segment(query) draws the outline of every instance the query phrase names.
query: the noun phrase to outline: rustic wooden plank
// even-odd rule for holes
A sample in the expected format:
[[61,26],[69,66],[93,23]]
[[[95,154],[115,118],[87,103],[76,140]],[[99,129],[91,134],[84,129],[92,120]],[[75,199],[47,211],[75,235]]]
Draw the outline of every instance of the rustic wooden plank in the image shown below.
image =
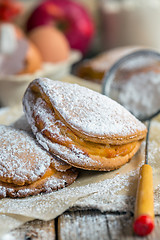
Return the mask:
[[[103,214],[98,211],[78,211],[74,212],[67,212],[60,216],[58,220],[58,240],[82,240],[86,239],[99,240],[99,239],[104,240],[141,240],[142,238],[134,235],[132,228],[133,218],[132,213],[117,214],[119,213],[113,214],[109,213]],[[156,224],[155,230],[152,234],[142,239],[145,240],[155,240],[160,239],[160,216],[155,217],[155,226]]]
[[[19,228],[16,229],[12,231],[6,235],[6,239],[17,240],[45,240],[54,240],[56,239],[55,228],[54,220],[49,221],[33,220],[35,221],[28,222],[23,225]],[[3,239],[4,240],[5,240],[5,235]]]
[[[133,232],[132,225],[133,221],[133,217],[128,217],[130,216],[126,214],[124,217],[121,217],[120,215],[119,222],[120,220],[122,227],[121,232],[120,236],[121,234],[120,240],[122,239],[129,240],[140,240],[143,238],[141,237],[136,236]],[[146,237],[142,239],[144,240],[156,240],[160,239],[160,216],[156,216],[155,219],[155,229],[152,234],[151,234]]]
[[152,235],[151,233],[151,236],[150,240],[159,240],[160,238],[160,216],[157,216],[155,219],[155,229],[153,233]]
[[[116,214],[106,214],[106,217],[108,226],[109,234],[108,239],[124,239],[124,236],[129,235],[127,234],[132,235],[132,227],[131,229],[132,223],[132,217],[130,213],[126,213],[128,214],[120,214],[122,215]],[[124,226],[123,222],[124,223],[125,221],[125,226]]]
[[[101,213],[98,211],[77,211],[73,212],[67,212],[62,215],[58,218],[58,225],[55,230],[55,222],[54,220],[46,222],[38,220],[32,221],[27,223],[7,234],[6,239],[4,236],[3,240],[9,240],[7,239],[18,240],[22,240],[20,239],[29,240],[56,240],[54,239],[63,240],[117,240],[141,240],[142,238],[134,235],[132,228],[133,216],[129,213],[117,214],[119,213]],[[155,221],[155,229],[153,233],[142,240],[156,240],[160,239],[160,216],[156,216]],[[55,235],[57,231],[57,236]]]
[[106,239],[106,237],[108,234],[108,229],[107,227],[105,214],[103,214],[98,211],[77,211],[75,212],[67,212],[60,216],[58,220],[58,239],[61,240],[75,240],[79,239],[84,240]]

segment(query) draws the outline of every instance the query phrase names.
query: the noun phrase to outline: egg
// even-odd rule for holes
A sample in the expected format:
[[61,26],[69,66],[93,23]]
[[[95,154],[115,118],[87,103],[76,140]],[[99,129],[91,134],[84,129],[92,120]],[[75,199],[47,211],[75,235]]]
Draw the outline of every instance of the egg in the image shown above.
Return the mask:
[[22,29],[17,26],[18,25],[12,24],[14,28],[16,36],[17,36],[17,39],[23,38],[24,36],[24,34],[22,30],[20,30]]
[[28,39],[20,28],[14,24],[10,23],[0,23],[0,71],[1,75],[13,75],[20,74],[33,73],[42,67],[42,59],[41,55],[39,51],[34,44],[30,41]]
[[63,33],[59,31],[59,30],[52,26],[40,26],[31,31],[29,35],[29,39],[34,43],[41,53],[42,59],[45,62],[50,62],[55,63],[63,61],[69,58],[70,50],[69,44],[66,38]]
[[28,41],[28,48],[26,54],[25,60],[24,60],[25,62],[23,70],[18,73],[20,74],[33,73],[40,69],[41,69],[42,65],[42,58],[40,53],[36,46],[30,41]]
[[36,47],[35,48],[34,44],[29,41],[25,38],[22,38],[17,40],[17,45],[14,51],[9,54],[0,54],[0,71],[1,75],[8,75],[27,74],[31,74],[37,71],[37,70],[41,69],[42,65],[42,59],[40,54]]

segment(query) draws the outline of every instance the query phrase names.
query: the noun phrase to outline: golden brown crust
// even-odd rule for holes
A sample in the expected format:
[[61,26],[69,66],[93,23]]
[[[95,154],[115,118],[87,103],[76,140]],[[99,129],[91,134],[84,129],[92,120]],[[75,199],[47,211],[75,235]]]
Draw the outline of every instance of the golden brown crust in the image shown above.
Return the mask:
[[97,70],[93,69],[90,63],[90,60],[83,62],[78,68],[77,66],[76,75],[79,77],[86,80],[89,80],[96,83],[101,83],[105,73],[106,72],[102,70],[102,71]]
[[63,157],[63,160],[75,167],[87,170],[103,171],[107,171],[114,170],[119,168],[130,160],[136,153],[139,150],[141,143],[139,140],[136,145],[132,151],[124,156],[117,156],[113,158],[109,158],[92,155],[89,155],[89,157],[93,159],[92,164],[92,165],[85,163],[87,164],[82,164],[81,161],[75,163],[75,162],[70,161],[70,159],[64,159]]
[[[114,113],[116,108],[118,104],[114,104],[112,111],[112,112],[108,114],[114,114],[115,118],[120,114],[118,113],[122,111],[122,113],[120,117],[120,121],[126,121],[125,125],[129,125],[127,126],[123,126],[129,129],[127,129],[127,134],[118,133],[117,135],[116,133],[109,135],[111,134],[106,134],[102,135],[85,131],[82,126],[77,127],[69,121],[66,120],[62,115],[57,107],[54,103],[54,100],[50,98],[49,94],[47,95],[45,91],[46,91],[47,84],[45,83],[45,79],[38,79],[34,81],[29,85],[29,86],[24,97],[24,99],[26,95],[26,99],[28,94],[34,95],[35,99],[40,97],[47,103],[49,108],[54,112],[61,121],[79,137],[84,139],[84,140],[98,143],[116,145],[126,144],[131,142],[140,140],[145,138],[147,131],[147,130],[141,122],[140,122],[135,118],[128,111],[128,115],[123,120],[123,115],[127,114],[126,113],[121,110],[122,106],[119,105],[120,109],[117,108],[117,115],[115,114]],[[74,119],[76,114],[80,114],[72,111],[69,111],[70,117],[70,119]],[[63,101],[63,108],[66,109],[68,108],[67,103],[67,101]],[[61,87],[55,85],[54,88],[56,93],[57,92],[58,92]],[[136,125],[137,129],[136,130],[136,126],[133,131],[129,131],[132,125]],[[98,97],[97,95],[97,101],[100,100],[100,93]],[[108,99],[109,102],[112,101],[111,105],[114,102],[110,99]],[[93,114],[95,113],[90,113],[88,109],[88,116],[89,114]],[[106,101],[104,101],[104,105],[107,105]],[[86,100],[87,102],[87,97],[91,97],[86,95]],[[106,123],[107,121],[107,115],[106,113]],[[95,110],[97,108],[96,104],[95,106]],[[114,119],[113,119],[114,122],[116,120]],[[66,96],[62,96],[62,98],[64,97]],[[103,105],[103,101],[102,99],[102,103]],[[74,103],[72,103],[73,105],[74,107]],[[96,95],[96,91],[95,94]]]
[[81,78],[96,82],[101,83],[103,78],[105,74],[116,61],[128,54],[140,49],[140,47],[136,46],[130,46],[126,47],[119,47],[102,53],[91,59],[87,60],[86,60],[80,64],[76,71],[76,75],[80,77]]
[[[43,146],[48,148],[51,153],[59,157],[66,162],[75,167],[90,170],[95,170],[106,171],[115,169],[126,163],[138,150],[142,140],[146,135],[146,127],[136,119],[127,111],[119,105],[95,93],[79,87],[70,85],[57,82],[53,82],[48,79],[38,79],[31,83],[31,84],[27,90],[23,100],[27,118],[37,139]],[[90,98],[91,100],[90,104],[85,105],[81,97]],[[107,109],[104,109],[105,113],[103,115],[103,106],[102,109],[100,103],[109,105]],[[91,106],[93,102],[95,103],[99,100],[100,104]],[[94,135],[91,132],[94,127],[97,128]],[[97,114],[97,107],[101,108],[100,114]],[[110,124],[112,124],[112,130],[110,135]],[[87,119],[90,114],[92,115],[92,119]],[[89,131],[90,120],[92,125]],[[79,96],[74,99],[74,94]],[[83,125],[83,122],[87,127],[86,129]],[[79,93],[73,90],[82,91]],[[83,109],[84,104],[87,109]],[[93,114],[97,115],[97,120]],[[94,124],[92,124],[92,120],[94,118]],[[77,128],[75,127],[77,123],[79,124]],[[103,119],[101,124],[101,115]],[[84,120],[88,121],[87,125]],[[76,104],[71,100],[75,100]],[[80,125],[77,121],[81,121]],[[118,124],[118,128],[114,125]],[[103,131],[108,134],[103,134]],[[69,106],[72,110],[70,111]],[[68,96],[68,91],[70,92]],[[107,126],[107,121],[109,122]],[[97,132],[101,134],[96,134]]]
[[50,165],[53,158],[49,153],[45,151],[33,137],[29,134],[27,132],[18,130],[11,127],[0,125],[0,181],[11,183],[18,185],[30,184],[38,180],[42,176],[43,176]]
[[91,136],[93,135],[89,135],[81,129],[77,129],[75,128],[67,122],[65,120],[54,107],[54,111],[60,120],[69,128],[80,138],[84,139],[83,140],[92,142],[102,144],[106,144],[117,145],[126,144],[131,142],[140,140],[145,138],[146,137],[147,129],[144,129],[140,131],[138,130],[136,131],[132,134],[128,134],[128,136],[119,135],[119,134],[112,136],[107,135],[103,137],[97,135]]
[[51,192],[67,186],[74,182],[77,177],[78,171],[66,163],[65,163],[59,158],[50,154],[49,152],[42,148],[30,132],[29,133],[25,131],[6,126],[0,125],[0,148],[1,152],[0,157],[0,198],[9,197],[15,198],[18,197],[25,197],[35,195],[44,192]]
[[59,172],[51,168],[49,168],[45,174],[45,175],[35,182],[29,185],[21,186],[15,186],[17,185],[1,182],[0,183],[0,198],[10,197],[13,198],[19,198],[31,196],[36,195],[40,193],[49,193],[65,187],[73,183],[77,177],[78,173],[76,169],[72,168],[68,170],[65,172]]

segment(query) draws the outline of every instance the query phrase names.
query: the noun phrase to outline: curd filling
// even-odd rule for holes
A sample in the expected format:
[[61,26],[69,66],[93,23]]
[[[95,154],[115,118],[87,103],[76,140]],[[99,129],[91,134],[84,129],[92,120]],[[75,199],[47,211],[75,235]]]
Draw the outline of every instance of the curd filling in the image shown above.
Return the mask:
[[[129,153],[136,147],[137,141],[131,143],[120,145],[114,145],[98,143],[88,141],[84,140],[73,133],[74,132],[67,127],[59,120],[60,121],[55,121],[51,127],[51,129],[47,128],[45,128],[45,122],[37,116],[36,116],[35,120],[36,122],[36,126],[42,133],[45,136],[53,142],[54,142],[72,149],[73,144],[83,151],[88,155],[95,155],[108,158],[113,158],[117,156],[124,156]],[[54,134],[54,128],[58,128],[57,127],[61,130],[60,131],[61,136]]]

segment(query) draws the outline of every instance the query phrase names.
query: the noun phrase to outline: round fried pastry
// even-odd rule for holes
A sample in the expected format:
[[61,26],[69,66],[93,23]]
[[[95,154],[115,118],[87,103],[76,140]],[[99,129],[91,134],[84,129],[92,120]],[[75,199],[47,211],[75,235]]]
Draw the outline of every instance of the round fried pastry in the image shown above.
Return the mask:
[[29,86],[24,96],[23,101],[24,107],[28,121],[31,127],[33,132],[40,144],[50,152],[69,164],[76,167],[91,170],[97,170],[106,171],[116,169],[118,168],[130,160],[130,159],[138,150],[142,141],[146,135],[146,127],[124,108],[112,100],[98,93],[77,85],[53,81],[48,79],[35,79]]
[[44,136],[40,132],[36,135],[39,142],[39,139],[42,144],[43,140],[45,144],[49,146],[50,150],[50,152],[57,156],[67,163],[73,166],[74,167],[86,170],[105,171],[109,171],[114,170],[119,168],[123,165],[130,161],[130,160],[136,153],[139,149],[141,144],[141,141],[137,141],[134,145],[133,149],[125,155],[117,156],[109,158],[96,155],[88,154],[79,148],[74,145],[73,145],[72,149],[69,148],[65,146],[51,141]]
[[34,133],[36,137],[40,144],[41,144],[53,154],[57,156],[64,161],[73,166],[84,169],[91,170],[107,171],[116,169],[127,163],[138,150],[141,144],[141,140],[134,141],[130,143],[119,145],[106,145],[100,144],[98,140],[97,143],[92,142],[88,142],[78,136],[61,121],[57,116],[53,109],[46,100],[29,92],[28,91],[29,104],[25,104],[26,110],[26,115]]
[[[20,117],[17,121],[12,124],[12,128],[13,127],[17,129],[26,131],[27,133],[31,135],[31,137],[35,139],[36,142],[36,139],[32,132],[30,125],[29,125],[25,116],[26,115],[24,115]],[[57,171],[64,172],[72,167],[72,166],[63,161],[59,158],[56,156],[52,156],[54,158],[51,161],[51,167],[55,168]],[[47,147],[44,147],[44,152],[45,150],[45,148]],[[48,149],[46,149],[46,150],[50,150]]]
[[42,176],[44,175],[46,171],[49,167],[52,159],[52,156],[43,149],[34,138],[30,136],[27,132],[9,127],[1,125],[0,128],[0,153],[1,151],[0,158],[0,181],[17,185],[21,185],[30,184],[38,180]]
[[[123,156],[117,156],[110,158],[88,154],[83,153],[83,159],[82,156],[82,152],[75,151],[74,153],[76,157],[75,157],[74,161],[73,158],[68,158],[68,153],[67,155],[65,150],[64,152],[64,148],[61,148],[61,150],[59,150],[60,155],[63,160],[64,161],[73,166],[77,168],[83,169],[86,170],[105,171],[109,171],[114,170],[119,168],[125,164],[130,161],[130,160],[136,153],[139,150],[141,143],[140,141],[137,141],[132,151],[127,154]],[[81,160],[78,159],[82,158],[81,159]],[[60,146],[63,147],[65,146]]]
[[116,145],[126,144],[135,141],[143,139],[146,135],[147,130],[144,124],[143,124],[122,106],[108,97],[81,86],[78,85],[55,81],[45,78],[40,78],[34,80],[29,86],[24,96],[23,101],[24,106],[26,114],[29,115],[28,111],[29,105],[33,104],[30,99],[31,99],[33,94],[37,98],[42,98],[46,102],[53,112],[57,115],[58,119],[62,122],[79,137],[87,141],[98,143]]
[[0,198],[4,198],[7,197],[15,198],[20,197],[18,198],[36,195],[40,193],[49,193],[56,190],[63,188],[73,183],[76,179],[78,175],[77,169],[73,168],[70,169],[65,172],[59,172],[57,171],[53,168],[48,168],[44,176],[35,182],[29,185],[19,186],[12,184],[8,183],[0,182]]

